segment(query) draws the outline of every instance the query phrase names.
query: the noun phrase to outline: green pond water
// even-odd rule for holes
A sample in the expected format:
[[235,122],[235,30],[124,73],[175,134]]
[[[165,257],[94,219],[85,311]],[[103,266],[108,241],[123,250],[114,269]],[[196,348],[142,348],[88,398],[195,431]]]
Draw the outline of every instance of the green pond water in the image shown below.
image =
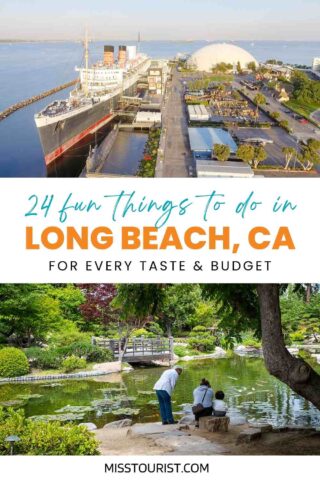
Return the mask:
[[[63,415],[62,419],[72,419],[77,422],[92,422],[101,427],[111,421],[131,416],[135,422],[147,422],[159,420],[156,398],[152,390],[154,384],[164,369],[160,368],[137,368],[133,371],[114,378],[115,382],[111,383],[111,377],[108,376],[77,380],[66,380],[51,382],[40,382],[24,384],[6,384],[0,386],[0,404],[15,403],[16,408],[20,402],[28,417],[47,415]],[[232,417],[243,417],[247,420],[268,422],[277,425],[293,424],[320,426],[320,411],[268,374],[261,359],[236,356],[230,358],[191,362],[186,363],[183,373],[179,379],[173,397],[173,409],[177,417],[189,411],[192,400],[192,391],[203,377],[209,378],[215,390],[220,389],[224,390],[229,408],[229,412]]]

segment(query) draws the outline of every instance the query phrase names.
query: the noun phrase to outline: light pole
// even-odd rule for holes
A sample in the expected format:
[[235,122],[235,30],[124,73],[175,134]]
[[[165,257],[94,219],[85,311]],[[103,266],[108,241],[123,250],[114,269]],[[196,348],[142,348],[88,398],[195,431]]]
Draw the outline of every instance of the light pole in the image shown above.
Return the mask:
[[20,441],[20,437],[19,437],[15,435],[12,435],[5,438],[6,443],[7,442],[10,443],[10,455],[14,455],[14,447],[15,443]]

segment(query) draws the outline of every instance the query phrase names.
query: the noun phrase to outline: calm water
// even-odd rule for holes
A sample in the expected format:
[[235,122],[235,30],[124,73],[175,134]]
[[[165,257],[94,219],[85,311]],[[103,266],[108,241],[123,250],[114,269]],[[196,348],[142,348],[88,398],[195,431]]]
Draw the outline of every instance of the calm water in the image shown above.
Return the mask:
[[[75,66],[81,64],[83,59],[82,47],[80,43],[26,43],[24,44],[0,44],[0,110],[18,101],[39,93],[76,78]],[[0,176],[9,177],[19,176],[30,177],[42,177],[47,175],[37,131],[33,119],[34,115],[52,100],[66,97],[68,92],[64,91],[42,101],[16,113],[8,119],[0,123]],[[260,61],[275,57],[286,62],[306,64],[311,65],[313,57],[320,55],[320,42],[234,42],[252,53]],[[184,53],[191,53],[208,43],[204,42],[154,42],[143,42],[141,49],[151,57],[160,58],[171,58],[179,52]],[[84,162],[83,157],[89,149],[81,149],[71,159],[67,157],[66,165],[50,174],[64,176],[77,176],[82,169]],[[102,56],[103,44],[111,41],[95,43],[91,45],[91,58],[94,62]],[[116,45],[124,43],[122,42],[112,42]]]
[[147,134],[132,132],[123,132],[118,132],[118,135],[111,152],[101,172],[104,173],[119,175],[130,175],[134,176],[137,172],[139,163],[143,156],[144,149],[148,136]]
[[[293,424],[302,425],[320,425],[320,412],[308,402],[295,394],[287,387],[268,374],[261,358],[247,358],[235,356],[231,358],[187,363],[176,387],[173,398],[176,415],[189,411],[192,400],[192,392],[202,377],[208,377],[215,389],[224,389],[231,416],[243,416],[248,420],[266,421],[275,425]],[[0,402],[10,401],[22,395],[42,395],[38,398],[29,398],[24,407],[27,416],[54,414],[67,406],[92,406],[92,402],[99,401],[94,410],[83,414],[77,421],[91,421],[102,427],[105,423],[124,417],[124,415],[115,415],[122,408],[136,409],[133,416],[135,421],[145,422],[159,420],[155,396],[151,389],[163,370],[159,368],[137,368],[132,372],[122,375],[118,383],[108,383],[108,376],[85,380],[63,381],[51,389],[48,383],[36,383],[0,386]]]

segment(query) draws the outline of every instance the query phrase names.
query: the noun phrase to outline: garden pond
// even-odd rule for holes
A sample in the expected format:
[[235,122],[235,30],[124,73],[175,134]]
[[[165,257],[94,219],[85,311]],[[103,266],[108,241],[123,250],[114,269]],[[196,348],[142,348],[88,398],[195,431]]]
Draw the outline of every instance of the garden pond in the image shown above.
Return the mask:
[[[156,397],[152,389],[154,384],[164,369],[156,367],[141,367],[117,377],[108,376],[56,381],[12,384],[4,384],[0,386],[0,405],[23,408],[27,417],[38,419],[83,422],[93,422],[100,428],[110,421],[131,417],[136,422],[150,422],[159,420]],[[291,391],[288,387],[269,375],[265,368],[262,358],[249,358],[235,355],[229,358],[194,361],[185,363],[184,371],[178,381],[173,397],[173,409],[177,417],[191,411],[192,391],[204,376],[208,378],[215,390],[222,389],[225,393],[231,417],[243,417],[250,421],[268,422],[274,425],[290,424],[320,426],[320,412],[308,402]]]

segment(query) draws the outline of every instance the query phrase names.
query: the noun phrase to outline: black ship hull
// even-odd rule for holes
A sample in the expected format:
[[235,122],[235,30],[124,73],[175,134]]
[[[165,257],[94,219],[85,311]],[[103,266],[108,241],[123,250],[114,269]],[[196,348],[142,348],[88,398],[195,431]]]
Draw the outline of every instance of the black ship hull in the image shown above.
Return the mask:
[[[95,104],[89,109],[70,116],[68,118],[43,126],[38,127],[41,142],[45,158],[46,165],[49,165],[63,155],[67,151],[91,134],[97,131],[105,125],[114,117],[120,101],[120,94],[113,97]],[[134,96],[136,93],[136,84],[124,91],[122,95],[129,96]]]

